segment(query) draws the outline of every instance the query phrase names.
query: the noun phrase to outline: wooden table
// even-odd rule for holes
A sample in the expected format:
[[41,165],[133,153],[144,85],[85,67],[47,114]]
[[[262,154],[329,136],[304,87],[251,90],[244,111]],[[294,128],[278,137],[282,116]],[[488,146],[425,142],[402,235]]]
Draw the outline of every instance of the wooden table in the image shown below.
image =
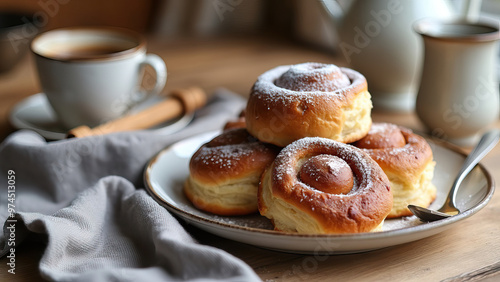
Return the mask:
[[[492,281],[500,280],[500,197],[497,193],[486,207],[474,216],[456,224],[448,230],[437,235],[411,243],[365,253],[322,257],[291,254],[270,251],[224,239],[188,226],[188,230],[202,243],[220,248],[240,258],[251,266],[263,280],[274,281],[326,280],[347,281],[436,281],[440,280],[459,281],[475,278],[486,278]],[[277,41],[269,38],[254,37],[199,41],[183,40],[178,42],[164,43],[155,40],[148,49],[166,59],[169,73],[166,91],[176,88],[197,85],[210,92],[221,86],[246,96],[258,75],[274,66],[311,61],[327,62],[343,65],[343,61],[331,53],[323,52],[288,42]],[[0,76],[0,141],[15,129],[8,126],[7,115],[12,106],[26,97],[40,91],[36,78],[31,57],[26,57],[24,61],[9,73]],[[0,281],[27,281],[40,280],[37,266],[43,252],[43,246],[32,242],[24,242],[16,252],[16,275],[7,274],[6,257],[0,259]],[[396,123],[415,129],[422,129],[415,114],[388,114],[373,112],[374,121],[384,121]],[[496,183],[500,183],[500,146],[497,146],[482,162],[493,176]]]

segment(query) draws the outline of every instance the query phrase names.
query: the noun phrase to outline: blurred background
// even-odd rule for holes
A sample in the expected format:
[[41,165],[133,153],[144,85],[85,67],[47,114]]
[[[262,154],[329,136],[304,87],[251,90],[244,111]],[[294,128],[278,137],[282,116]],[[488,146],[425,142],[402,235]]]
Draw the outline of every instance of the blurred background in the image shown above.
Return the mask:
[[176,37],[211,36],[232,33],[243,33],[274,32],[283,36],[290,35],[296,2],[306,2],[304,1],[269,0],[254,0],[250,1],[240,0],[108,0],[39,0],[35,1],[27,0],[16,1],[0,0],[0,11],[14,11],[33,14],[35,26],[47,30],[62,27],[81,25],[101,25],[125,27],[141,32],[160,36],[167,40]]
[[[26,56],[31,38],[40,32],[62,27],[77,26],[113,26],[131,29],[146,35],[150,44],[148,50],[153,53],[159,53],[167,63],[169,74],[168,88],[200,85],[209,91],[221,86],[220,78],[230,75],[242,78],[236,81],[229,79],[222,86],[246,96],[257,75],[278,64],[289,64],[309,60],[347,64],[338,46],[339,42],[335,27],[325,14],[317,0],[110,0],[0,0],[0,132],[11,132],[6,122],[9,112],[21,99],[40,91],[31,56]],[[500,19],[500,0],[482,0],[481,15]],[[259,65],[253,64],[254,58],[244,58],[245,54],[254,55],[264,49]],[[345,11],[354,0],[337,0]],[[463,5],[468,0],[449,0],[455,6]],[[5,12],[19,14],[14,17],[6,16]],[[255,42],[251,47],[246,42]]]
[[[317,1],[305,0],[143,0],[139,1],[131,0],[0,0],[0,11],[14,12],[34,16],[30,19],[24,18],[22,24],[31,21],[30,27],[25,29],[23,33],[32,33],[62,27],[82,25],[96,25],[115,26],[127,28],[167,41],[189,38],[209,39],[231,35],[240,36],[256,34],[270,35],[275,38],[286,38],[321,48],[329,52],[334,51],[336,47],[336,34],[334,28],[321,11]],[[500,0],[483,0],[482,5],[482,15],[499,18],[500,12]],[[339,0],[340,6],[347,7],[352,1],[350,0]],[[0,16],[0,26],[5,27],[6,23]],[[462,1],[451,1],[457,5]]]
[[[240,36],[256,34],[265,34],[280,38],[296,39],[326,48],[335,48],[335,34],[329,22],[321,16],[321,10],[316,1],[306,0],[143,0],[139,1],[129,0],[23,0],[16,1],[6,0],[0,0],[0,11],[15,12],[28,15],[34,15],[32,19],[24,18],[23,23],[33,21],[27,32],[49,30],[61,27],[84,25],[96,25],[115,26],[127,28],[167,41],[176,40],[180,38],[196,38],[205,39],[231,35]],[[350,0],[341,0],[340,3],[348,3]],[[0,17],[0,24],[6,25]]]
[[[322,12],[316,1],[305,0],[137,0],[0,0],[0,42],[4,47],[0,46],[0,76],[11,68],[28,50],[31,38],[38,33],[62,27],[77,26],[115,26],[134,30],[164,43],[191,40],[212,41],[220,38],[258,36],[269,36],[275,39],[295,40],[318,46],[331,53],[335,47],[335,36],[334,29],[326,18],[318,17]],[[342,0],[339,2],[347,2],[350,0]]]

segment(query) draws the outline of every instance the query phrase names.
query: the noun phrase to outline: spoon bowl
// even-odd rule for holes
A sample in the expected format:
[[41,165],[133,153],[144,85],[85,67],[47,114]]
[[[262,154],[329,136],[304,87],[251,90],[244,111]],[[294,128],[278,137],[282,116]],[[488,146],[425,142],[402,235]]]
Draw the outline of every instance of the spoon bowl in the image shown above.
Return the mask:
[[459,214],[461,212],[456,205],[456,196],[459,186],[473,168],[475,167],[484,156],[493,149],[500,139],[500,130],[491,130],[483,135],[478,143],[464,161],[463,165],[449,192],[445,202],[441,208],[437,210],[433,210],[415,205],[408,205],[408,209],[422,221],[431,222]]

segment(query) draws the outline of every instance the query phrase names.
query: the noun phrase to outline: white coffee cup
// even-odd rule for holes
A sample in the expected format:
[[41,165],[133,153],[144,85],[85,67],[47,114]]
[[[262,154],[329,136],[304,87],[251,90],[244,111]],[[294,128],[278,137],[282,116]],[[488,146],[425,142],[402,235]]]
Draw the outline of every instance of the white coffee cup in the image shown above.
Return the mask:
[[[86,125],[92,127],[121,116],[130,108],[148,97],[159,93],[165,85],[167,74],[165,63],[159,56],[152,54],[146,54],[146,43],[144,38],[135,32],[123,29],[106,27],[77,27],[52,30],[39,35],[32,41],[31,49],[34,54],[40,82],[42,89],[58,117],[62,125],[69,129],[82,125]],[[144,75],[144,69],[145,65],[150,65],[156,73],[155,85],[149,90],[140,90],[140,84]]]

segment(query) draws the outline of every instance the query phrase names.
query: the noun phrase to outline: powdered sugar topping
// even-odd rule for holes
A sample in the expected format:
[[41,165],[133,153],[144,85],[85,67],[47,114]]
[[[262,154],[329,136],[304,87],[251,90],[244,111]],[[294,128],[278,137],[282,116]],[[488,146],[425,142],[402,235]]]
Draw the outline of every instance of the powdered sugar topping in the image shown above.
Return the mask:
[[315,63],[302,63],[304,64],[293,65],[274,82],[279,87],[301,92],[308,91],[334,91],[349,86],[351,82],[347,76],[341,71],[341,69],[334,65]]
[[[360,90],[357,88],[363,85],[366,87],[366,80],[363,75],[351,69],[345,68],[340,68],[334,65],[330,65],[315,63],[303,63],[305,64],[279,66],[264,73],[259,77],[253,87],[252,95],[257,96],[271,103],[280,104],[287,106],[299,100],[305,103],[312,105],[318,100],[327,101],[324,99],[340,100],[344,100],[349,93],[356,93]],[[331,80],[325,80],[329,75],[333,77],[332,72],[339,71],[336,78]],[[319,83],[313,83],[307,86],[305,82],[309,79],[312,81],[323,81]],[[287,89],[287,87],[296,88],[296,90]],[[322,82],[327,84],[322,86]],[[294,84],[293,87],[288,84]],[[316,98],[321,97],[321,99]]]
[[393,130],[398,128],[396,125],[388,123],[373,123],[370,129],[368,134],[377,134],[386,132],[390,130]]

